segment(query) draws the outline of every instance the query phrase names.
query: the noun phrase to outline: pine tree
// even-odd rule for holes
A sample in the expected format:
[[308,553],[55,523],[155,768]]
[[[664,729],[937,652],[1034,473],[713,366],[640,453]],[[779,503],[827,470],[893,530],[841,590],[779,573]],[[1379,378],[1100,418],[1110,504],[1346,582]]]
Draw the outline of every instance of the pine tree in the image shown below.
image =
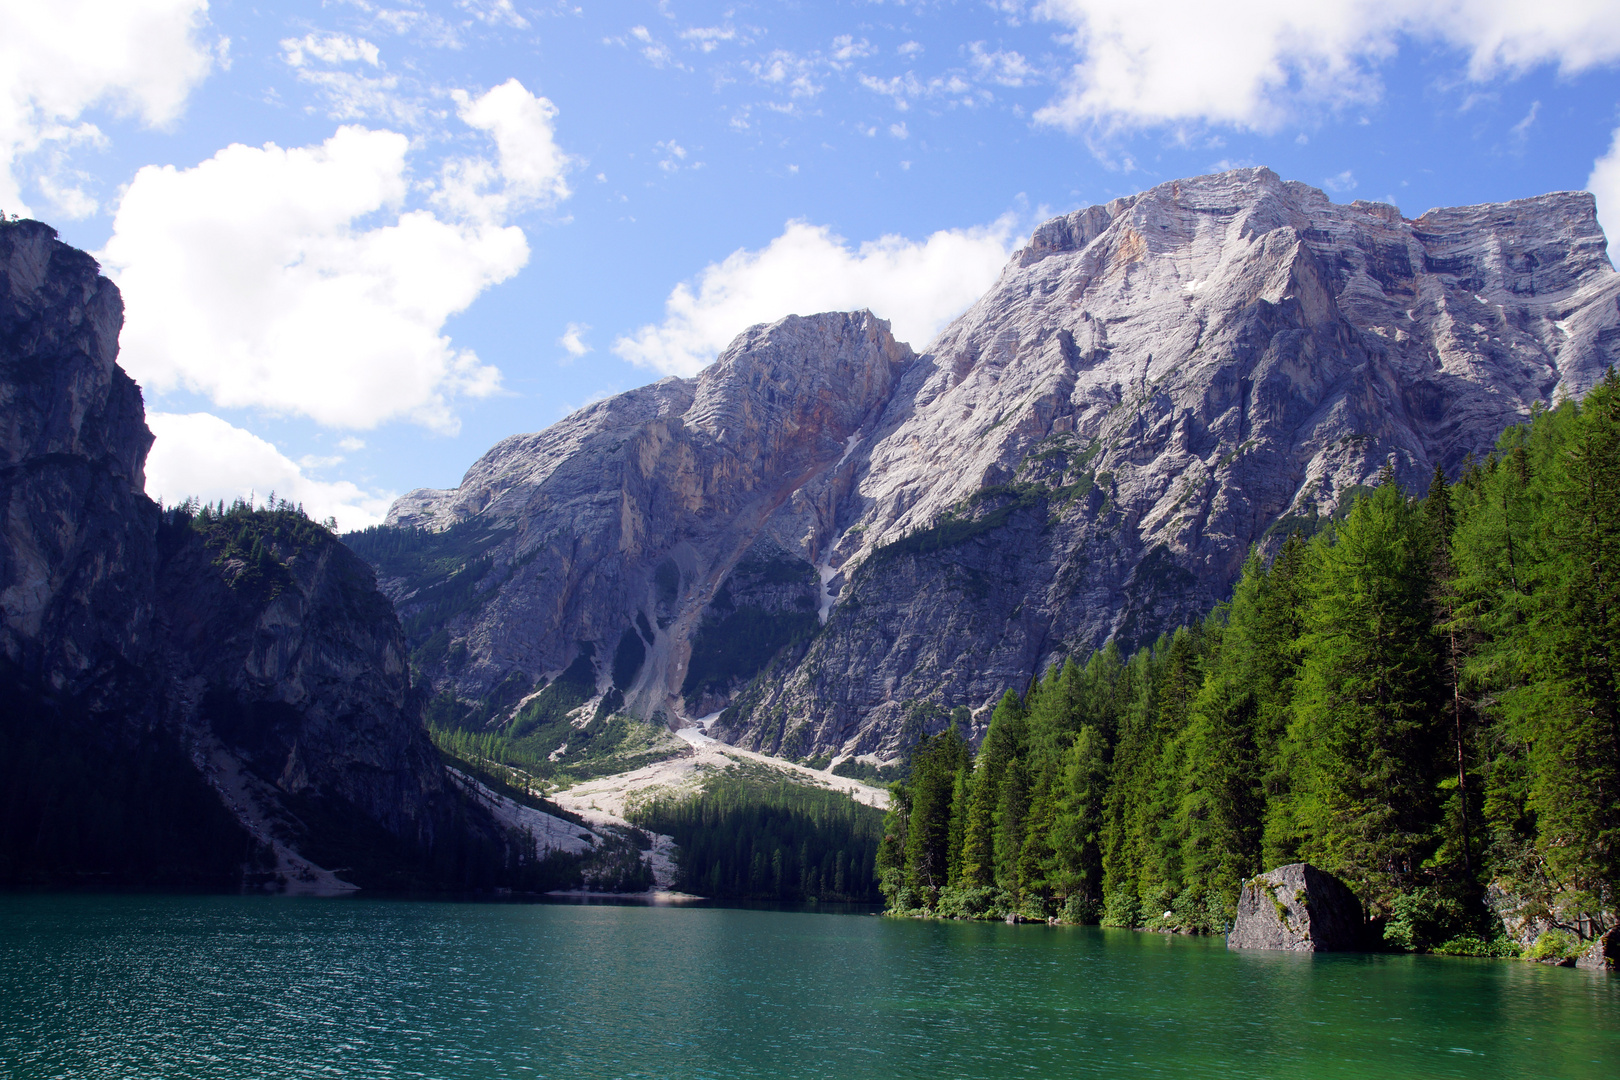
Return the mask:
[[1312,545],[1311,594],[1306,613],[1303,661],[1290,740],[1295,743],[1305,776],[1295,809],[1302,833],[1301,854],[1361,886],[1365,900],[1383,906],[1408,882],[1434,848],[1437,819],[1435,794],[1439,763],[1434,732],[1439,702],[1436,650],[1428,611],[1429,571],[1417,518],[1404,494],[1388,477],[1371,496],[1359,499],[1345,522],[1327,539]]
[[906,785],[910,807],[903,849],[906,881],[925,907],[932,908],[949,877],[949,841],[953,794],[957,774],[965,768],[969,758],[965,744],[953,724],[944,732],[922,742],[913,750],[911,776]]
[[1021,750],[1025,735],[1025,722],[1023,704],[1015,692],[1007,690],[995,709],[972,774],[968,817],[963,832],[963,852],[961,858],[961,881],[967,887],[986,887],[996,883],[995,834],[995,815],[1001,796],[1001,781],[1008,764]]

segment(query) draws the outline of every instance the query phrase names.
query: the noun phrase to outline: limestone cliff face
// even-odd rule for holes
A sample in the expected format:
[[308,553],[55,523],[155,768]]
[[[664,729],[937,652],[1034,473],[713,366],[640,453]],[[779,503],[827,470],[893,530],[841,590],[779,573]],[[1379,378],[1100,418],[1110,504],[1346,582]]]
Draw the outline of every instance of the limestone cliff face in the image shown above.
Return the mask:
[[[261,531],[263,556],[251,567],[232,555],[224,527],[208,535],[145,497],[143,465],[150,442],[139,389],[115,363],[123,309],[117,291],[87,255],[61,244],[47,225],[21,222],[0,224],[0,700],[6,747],[0,879],[63,880],[86,874],[157,881],[285,880],[342,885],[299,853],[331,839],[310,813],[324,810],[395,838],[404,849],[431,845],[447,827],[446,781],[410,690],[402,632],[369,567],[319,527],[293,512],[244,514],[235,524]],[[123,849],[150,843],[153,849],[136,860]]]
[[[659,660],[643,668],[627,707],[646,716],[727,707],[716,731],[749,746],[794,756],[866,753],[887,757],[960,704],[978,711],[1058,657],[1117,639],[1128,646],[1202,613],[1227,594],[1250,544],[1270,545],[1334,512],[1387,466],[1411,489],[1481,453],[1537,403],[1583,394],[1620,355],[1620,289],[1589,194],[1559,193],[1507,204],[1437,210],[1411,220],[1385,204],[1334,204],[1320,191],[1253,169],[1175,182],[1045,223],[986,295],[915,359],[869,316],[817,316],[750,330],[694,382],[670,380],[592,407],[539,434],[505,441],[476,465],[456,492],[414,492],[394,507],[392,522],[440,529],[460,521],[507,529],[477,590],[438,624],[458,661],[426,664],[437,683],[470,700],[514,677],[514,694],[559,671],[584,644],[594,650],[603,691],[616,641],[641,619]],[[743,651],[764,625],[772,659],[696,686],[681,675],[687,655]],[[761,576],[734,577],[741,565],[771,566],[777,601],[753,595]],[[767,618],[814,602],[813,633]],[[411,582],[384,582],[409,612]],[[766,369],[804,372],[791,380],[741,375]],[[824,384],[843,391],[842,408],[816,396]]]
[[[872,424],[913,356],[880,319],[860,313],[794,317],[746,332],[695,380],[669,379],[588,407],[541,433],[505,439],[475,464],[460,488],[449,492],[415,491],[394,504],[390,524],[443,529],[466,521],[488,529],[494,542],[481,553],[495,564],[470,608],[446,621],[463,662],[446,662],[439,681],[470,697],[485,695],[518,672],[520,693],[561,672],[586,648],[599,658],[599,690],[609,689],[609,659],[629,634],[640,637],[644,659],[624,687],[630,708],[645,716],[677,713],[693,636],[711,599],[766,529],[791,533],[786,548],[797,553],[816,550],[832,513],[831,489],[820,503],[805,502],[806,484],[839,471],[862,424]],[[410,582],[383,581],[408,620],[424,600]]]

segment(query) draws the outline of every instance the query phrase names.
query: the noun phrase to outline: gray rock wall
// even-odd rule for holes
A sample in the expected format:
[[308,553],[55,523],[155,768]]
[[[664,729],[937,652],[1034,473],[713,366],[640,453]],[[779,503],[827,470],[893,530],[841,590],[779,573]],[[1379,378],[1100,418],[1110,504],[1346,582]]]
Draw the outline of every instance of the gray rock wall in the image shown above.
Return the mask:
[[[243,587],[241,561],[233,563],[188,525],[167,523],[144,493],[143,461],[151,443],[139,389],[115,362],[123,308],[117,291],[90,257],[59,242],[49,226],[25,221],[0,224],[0,693],[7,711],[8,769],[29,768],[17,755],[33,747],[50,756],[29,771],[7,775],[6,821],[76,842],[72,814],[118,819],[101,848],[88,841],[67,852],[35,851],[17,834],[0,844],[0,877],[109,874],[178,881],[207,850],[135,868],[113,846],[126,822],[146,821],[165,834],[258,853],[236,871],[313,872],[294,849],[322,838],[300,809],[320,804],[411,849],[443,840],[456,811],[412,692],[400,624],[366,564],[307,520],[299,542],[271,546],[275,588]],[[185,814],[225,814],[227,824],[193,828]],[[90,776],[61,759],[78,754],[95,765]],[[134,775],[155,762],[175,775]]]
[[[766,681],[736,692],[720,729],[727,738],[788,755],[899,754],[904,716],[918,701],[985,712],[1007,687],[1021,689],[1043,666],[1114,639],[1128,648],[1203,613],[1227,595],[1251,544],[1268,550],[1340,510],[1388,465],[1409,489],[1422,489],[1436,465],[1451,474],[1539,403],[1583,394],[1620,354],[1620,288],[1588,193],[1558,193],[1506,204],[1435,210],[1411,220],[1385,204],[1333,204],[1322,192],[1257,168],[1179,181],[1045,223],[1011,261],[994,287],[916,358],[868,314],[798,317],[748,331],[696,380],[670,380],[594,405],[541,433],[505,440],[475,465],[457,490],[408,494],[390,513],[394,524],[438,528],[474,519],[507,529],[479,598],[442,623],[467,661],[427,665],[435,687],[475,701],[515,674],[526,687],[558,674],[586,641],[604,658],[638,614],[658,618],[657,639],[627,707],[639,715],[676,720],[691,638],[742,552],[765,537],[817,571],[824,629],[779,657]],[[418,582],[384,582],[408,618]],[[679,571],[675,594],[657,592],[660,566]]]

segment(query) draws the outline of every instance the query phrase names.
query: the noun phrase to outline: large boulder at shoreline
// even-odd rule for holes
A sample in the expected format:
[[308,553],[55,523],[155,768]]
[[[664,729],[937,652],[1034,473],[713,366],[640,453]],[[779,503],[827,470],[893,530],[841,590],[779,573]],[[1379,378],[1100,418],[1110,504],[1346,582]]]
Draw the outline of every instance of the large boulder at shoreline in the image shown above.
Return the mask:
[[1363,918],[1361,903],[1352,891],[1337,878],[1306,862],[1285,865],[1245,882],[1238,901],[1236,919],[1227,939],[1228,949],[1261,949],[1306,952],[1345,951],[1358,947]]
[[1588,948],[1576,959],[1575,967],[1614,973],[1620,965],[1620,928],[1611,928],[1607,932],[1593,940]]

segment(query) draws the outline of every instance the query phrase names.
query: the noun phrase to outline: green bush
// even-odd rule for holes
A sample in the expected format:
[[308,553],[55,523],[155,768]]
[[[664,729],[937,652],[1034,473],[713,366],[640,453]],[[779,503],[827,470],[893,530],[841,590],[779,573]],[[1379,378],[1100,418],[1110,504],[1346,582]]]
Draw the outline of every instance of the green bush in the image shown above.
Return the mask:
[[938,917],[960,919],[1003,919],[1007,912],[1006,896],[993,886],[968,886],[964,887],[948,887],[940,890],[935,912]]
[[1556,929],[1543,932],[1523,954],[1524,958],[1529,960],[1559,962],[1577,957],[1583,950],[1582,943],[1573,935],[1563,930]]
[[1066,923],[1090,925],[1100,922],[1103,912],[1102,906],[1095,898],[1072,893],[1065,901],[1062,918]]
[[1452,938],[1433,947],[1432,952],[1439,955],[1508,958],[1518,957],[1521,953],[1519,946],[1503,935],[1488,939],[1474,934],[1465,934]]
[[1101,922],[1102,927],[1133,928],[1141,925],[1141,913],[1138,898],[1133,890],[1128,887],[1120,887],[1106,894]]

